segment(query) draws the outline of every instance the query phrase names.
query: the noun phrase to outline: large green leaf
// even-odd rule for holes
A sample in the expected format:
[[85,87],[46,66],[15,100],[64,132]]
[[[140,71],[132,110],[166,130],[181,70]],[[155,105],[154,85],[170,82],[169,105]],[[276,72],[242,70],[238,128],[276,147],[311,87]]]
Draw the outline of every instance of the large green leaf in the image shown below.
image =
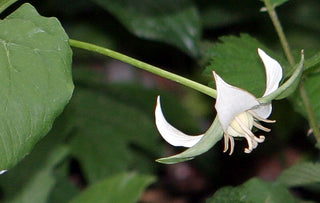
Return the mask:
[[240,37],[232,36],[224,37],[220,38],[221,42],[212,47],[209,51],[209,54],[212,58],[211,63],[205,70],[205,74],[212,78],[212,81],[209,85],[213,86],[213,79],[212,70],[216,71],[221,77],[229,83],[233,85],[247,90],[257,96],[261,96],[264,91],[265,87],[265,73],[264,69],[263,64],[260,59],[257,52],[257,48],[261,48],[269,55],[273,57],[275,55],[263,45],[255,39],[246,34],[242,34]]
[[25,4],[2,21],[0,21],[0,87],[0,106],[1,110],[0,117],[1,121],[0,126],[0,162],[0,169],[9,169],[29,153],[35,143],[45,135],[50,129],[54,120],[61,112],[70,99],[73,89],[73,84],[71,74],[71,57],[72,53],[68,43],[68,38],[62,27],[56,18],[47,18],[40,16],[34,8],[29,4]]
[[286,188],[282,185],[278,183],[266,182],[256,178],[253,178],[248,181],[242,185],[235,187],[230,187],[230,186],[219,189],[214,195],[213,197],[207,200],[207,203],[213,203],[236,202],[241,203],[258,202],[262,202],[279,203],[288,202],[292,203],[296,202],[300,202],[298,199],[294,198]]
[[198,41],[199,43],[201,32],[201,25],[199,16],[196,8],[190,0],[163,0],[159,1],[141,0],[120,0],[116,1],[110,0],[94,0],[111,13],[131,32],[139,37],[164,42],[175,46],[194,57],[198,56],[199,52]]
[[287,186],[293,187],[300,186],[304,186],[312,184],[320,184],[320,164],[318,163],[301,163],[296,165],[295,165],[288,169],[282,172],[282,174],[278,177],[277,181]]
[[112,177],[107,178],[94,184],[89,187],[82,193],[74,198],[70,203],[89,203],[93,202],[98,203],[117,202],[122,203],[133,203],[137,202],[142,193],[147,186],[155,180],[153,176],[135,174],[133,173],[126,173],[122,174],[118,174]]

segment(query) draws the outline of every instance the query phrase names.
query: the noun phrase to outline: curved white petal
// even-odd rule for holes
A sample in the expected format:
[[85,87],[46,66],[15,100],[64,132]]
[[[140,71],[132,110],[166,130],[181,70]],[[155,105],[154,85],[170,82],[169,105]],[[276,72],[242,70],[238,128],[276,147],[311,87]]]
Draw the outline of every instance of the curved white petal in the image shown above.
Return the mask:
[[164,116],[162,112],[160,101],[160,96],[157,97],[157,102],[155,110],[155,120],[156,126],[159,132],[164,139],[170,144],[174,146],[192,147],[193,146],[199,142],[203,136],[203,134],[195,136],[192,136],[185,134],[172,126],[167,121]]
[[250,93],[246,91],[236,87],[232,86],[227,83],[219,76],[213,71],[214,78],[216,83],[217,95],[215,107],[217,112],[218,117],[224,131],[226,131],[228,127],[234,118],[241,113],[253,108],[254,107],[259,105],[259,103],[254,96]]
[[266,77],[266,89],[263,96],[266,96],[278,89],[280,80],[282,79],[282,68],[280,64],[274,59],[269,56],[262,50],[258,48],[258,53],[260,57],[263,62],[265,67]]
[[272,107],[271,102],[270,103],[262,104],[260,104],[257,108],[250,110],[252,111],[257,115],[260,117],[261,117],[265,119],[269,117],[272,111]]

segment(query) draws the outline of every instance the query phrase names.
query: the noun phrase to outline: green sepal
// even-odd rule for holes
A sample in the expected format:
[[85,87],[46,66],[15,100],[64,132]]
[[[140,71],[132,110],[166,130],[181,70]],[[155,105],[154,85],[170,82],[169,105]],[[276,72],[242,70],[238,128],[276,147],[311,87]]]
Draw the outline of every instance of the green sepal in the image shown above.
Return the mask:
[[168,164],[173,164],[181,162],[190,160],[197,156],[206,152],[213,146],[222,138],[223,134],[223,130],[219,121],[218,117],[216,117],[212,124],[203,137],[196,145],[190,148],[179,154],[163,158],[157,159],[156,161],[161,163]]

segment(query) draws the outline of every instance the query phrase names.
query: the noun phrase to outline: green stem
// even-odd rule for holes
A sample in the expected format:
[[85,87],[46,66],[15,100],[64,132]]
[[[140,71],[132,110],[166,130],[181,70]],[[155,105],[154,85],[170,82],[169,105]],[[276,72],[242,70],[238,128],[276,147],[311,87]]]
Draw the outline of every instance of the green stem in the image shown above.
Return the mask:
[[[270,0],[264,0],[265,5],[267,8],[270,17],[272,21],[278,35],[280,39],[281,44],[288,60],[292,67],[295,63],[287,40],[282,28],[281,24],[279,20],[276,12],[273,5],[271,4]],[[302,80],[299,85],[300,96],[301,96],[303,102],[306,109],[309,122],[310,125],[313,131],[313,133],[318,143],[320,142],[320,133],[315,116],[313,109],[312,111],[312,106],[309,99],[307,92],[304,86]]]
[[308,95],[303,83],[304,82],[301,82],[299,88],[300,94],[304,104],[307,111],[307,114],[309,118],[309,122],[311,127],[313,131],[313,133],[317,141],[317,143],[320,143],[320,132],[318,126],[317,121],[315,117],[314,112],[312,109]]
[[217,94],[215,89],[209,87],[191,80],[183,77],[179,75],[166,71],[154,66],[138,60],[125,55],[118,52],[113,51],[109,49],[92,44],[84,42],[71,39],[70,38],[69,42],[71,46],[102,54],[121,61],[132,65],[138,68],[142,69],[160,76],[171,80],[179,83],[188,87],[192,88],[205,94],[211,97],[216,98]]
[[270,17],[278,35],[280,39],[280,41],[286,56],[288,60],[292,67],[295,64],[294,59],[291,52],[289,45],[283,30],[274,7],[271,3],[270,0],[264,0],[264,2]]

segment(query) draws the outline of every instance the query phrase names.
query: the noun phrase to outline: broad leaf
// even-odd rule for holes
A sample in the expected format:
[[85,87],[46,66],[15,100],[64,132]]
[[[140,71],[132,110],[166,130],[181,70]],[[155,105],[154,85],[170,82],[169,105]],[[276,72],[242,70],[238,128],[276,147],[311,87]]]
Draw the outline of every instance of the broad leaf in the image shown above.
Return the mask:
[[213,203],[236,202],[243,203],[254,202],[266,202],[279,203],[288,202],[292,203],[296,202],[300,202],[298,199],[294,198],[286,188],[282,185],[278,183],[266,182],[256,178],[253,178],[248,181],[242,185],[235,187],[230,187],[230,186],[219,189],[214,195],[213,197],[207,200],[207,203]]
[[318,163],[302,163],[295,165],[288,169],[282,172],[282,174],[278,177],[277,181],[287,186],[291,187],[304,186],[314,184],[320,184],[320,164]]
[[269,55],[273,58],[274,54],[271,51],[267,49],[259,42],[255,39],[246,34],[243,34],[239,37],[232,36],[224,37],[220,38],[221,43],[219,43],[214,46],[209,50],[209,54],[212,58],[211,63],[205,70],[205,74],[212,78],[212,82],[208,85],[213,86],[213,77],[212,72],[213,70],[227,82],[233,85],[247,90],[253,94],[258,97],[262,96],[265,89],[265,73],[263,64],[257,53],[257,48],[261,48]]
[[16,11],[0,22],[0,97],[2,98],[0,104],[1,111],[0,136],[0,169],[9,169],[29,153],[35,143],[45,135],[50,129],[54,120],[61,112],[70,99],[73,89],[73,84],[71,74],[71,57],[72,53],[68,41],[68,37],[56,18],[47,18],[40,16],[34,8],[29,4],[25,4]]
[[175,0],[177,1],[169,0],[154,1],[146,0],[121,0],[117,1],[109,0],[94,0],[111,13],[131,32],[139,37],[164,42],[174,46],[194,57],[199,55],[199,51],[198,43],[200,39],[201,31],[201,27],[200,18],[196,9],[192,2],[188,0]]
[[116,202],[134,203],[137,202],[142,193],[147,186],[155,180],[153,176],[142,175],[131,173],[118,174],[98,182],[90,186],[78,196],[77,196],[69,203],[86,203],[93,202],[97,203]]

